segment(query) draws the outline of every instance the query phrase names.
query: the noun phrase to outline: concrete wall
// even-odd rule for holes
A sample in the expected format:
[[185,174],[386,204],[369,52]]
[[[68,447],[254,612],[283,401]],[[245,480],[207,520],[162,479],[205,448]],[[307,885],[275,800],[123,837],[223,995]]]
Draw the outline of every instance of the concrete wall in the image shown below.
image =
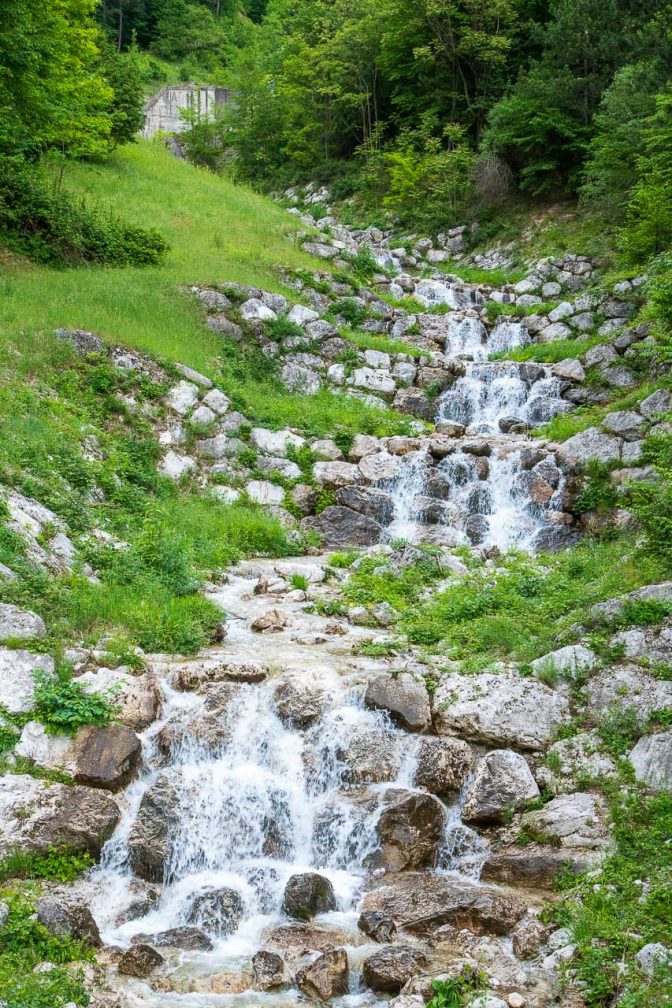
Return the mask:
[[149,139],[158,131],[170,133],[179,133],[185,129],[186,124],[180,114],[180,110],[192,108],[204,119],[212,116],[216,107],[226,104],[231,100],[231,93],[228,89],[209,86],[198,86],[191,84],[165,86],[152,98],[144,106],[145,124],[141,132],[142,137]]

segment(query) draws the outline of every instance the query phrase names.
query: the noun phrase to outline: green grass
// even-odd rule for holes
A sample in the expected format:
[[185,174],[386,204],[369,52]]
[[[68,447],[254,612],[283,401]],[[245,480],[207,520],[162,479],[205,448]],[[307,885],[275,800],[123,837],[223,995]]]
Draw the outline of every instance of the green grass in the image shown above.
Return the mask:
[[490,360],[509,360],[521,362],[530,361],[537,361],[541,363],[556,363],[569,358],[578,358],[594,345],[604,342],[604,338],[595,335],[554,341],[550,343],[533,343],[507,351],[503,351],[490,355]]
[[553,441],[561,442],[591,426],[599,425],[606,415],[613,412],[635,408],[644,399],[661,386],[661,382],[649,381],[622,395],[615,394],[614,398],[605,405],[581,407],[571,413],[557,416],[546,424],[536,428],[532,432],[535,437],[547,438]]
[[488,270],[468,265],[452,260],[446,260],[438,266],[442,274],[455,274],[468,284],[486,285],[494,287],[500,287],[504,285],[519,282],[525,275],[525,270],[519,269],[498,269]]
[[372,349],[393,355],[402,353],[415,357],[427,355],[427,351],[421,348],[400,340],[389,339],[382,335],[373,334],[357,330],[342,329],[341,335],[360,349]]

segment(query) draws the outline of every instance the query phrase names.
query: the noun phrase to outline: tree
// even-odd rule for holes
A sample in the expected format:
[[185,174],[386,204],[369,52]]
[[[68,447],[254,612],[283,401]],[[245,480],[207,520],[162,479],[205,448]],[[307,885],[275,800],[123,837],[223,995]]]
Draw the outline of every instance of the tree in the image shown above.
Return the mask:
[[102,56],[102,68],[106,82],[112,88],[113,94],[109,109],[110,125],[110,141],[116,145],[135,141],[138,131],[142,128],[144,120],[142,111],[144,102],[142,85],[143,77],[137,49],[133,47],[126,52],[118,53],[110,43],[104,43],[101,48]]
[[20,153],[34,158],[50,147],[75,156],[93,156],[104,152],[108,145],[111,128],[108,112],[113,95],[100,70],[99,32],[91,17],[97,0],[0,0],[0,16],[3,25],[0,35],[0,153]]

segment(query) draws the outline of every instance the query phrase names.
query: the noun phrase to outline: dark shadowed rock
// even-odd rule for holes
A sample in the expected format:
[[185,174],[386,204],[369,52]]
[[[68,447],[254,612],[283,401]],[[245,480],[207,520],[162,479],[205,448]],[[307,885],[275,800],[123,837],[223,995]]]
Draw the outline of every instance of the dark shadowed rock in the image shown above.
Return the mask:
[[349,989],[348,976],[348,960],[346,952],[340,948],[322,954],[313,962],[298,972],[295,979],[297,985],[301,991],[310,997],[325,1000],[346,995]]
[[148,881],[163,881],[164,868],[170,853],[170,836],[177,811],[178,803],[174,777],[168,772],[159,775],[154,784],[148,788],[143,797],[129,837],[129,854],[131,866],[136,875]]
[[254,981],[253,985],[256,990],[265,991],[280,987],[284,982],[284,960],[279,954],[265,950],[259,950],[252,958],[252,965]]
[[402,792],[394,792],[391,804],[383,810],[378,823],[378,832],[384,866],[390,871],[395,871],[432,866],[436,864],[445,826],[445,812],[443,806],[433,795]]
[[425,732],[431,725],[431,711],[426,685],[408,673],[403,673],[394,678],[390,675],[378,675],[368,683],[364,701],[367,707],[388,711],[394,720],[409,731]]
[[283,910],[290,916],[300,920],[307,920],[319,914],[336,909],[336,902],[333,888],[329,880],[318,874],[309,872],[291,876],[286,885],[283,903]]
[[83,739],[78,756],[75,779],[80,783],[115,791],[125,786],[135,776],[141,760],[141,744],[139,738],[128,728],[122,725],[111,725],[104,728],[91,728]]
[[526,911],[526,905],[522,900],[489,887],[477,885],[464,880],[423,872],[409,872],[389,879],[386,885],[367,894],[363,906],[364,910],[379,910],[391,916],[398,926],[414,934],[429,934],[445,923],[477,933],[508,934]]
[[67,936],[85,941],[89,944],[96,946],[100,945],[100,934],[95,921],[88,907],[78,903],[68,904],[54,897],[45,896],[38,900],[35,907],[37,918],[49,932],[59,937]]
[[426,963],[426,956],[418,950],[409,946],[399,945],[393,945],[379,950],[365,960],[363,964],[362,977],[366,986],[375,991],[391,993],[398,993],[401,989]]
[[389,943],[393,941],[396,935],[396,926],[394,920],[388,915],[382,912],[374,910],[369,910],[362,913],[359,918],[358,923],[359,928],[368,936],[380,943]]
[[461,788],[467,777],[472,765],[472,753],[468,744],[458,739],[427,736],[420,740],[417,758],[417,766],[414,782],[417,787],[422,787],[439,796],[448,796],[456,794]]
[[149,977],[154,970],[164,962],[163,956],[154,948],[150,944],[140,943],[129,948],[121,957],[118,964],[118,973],[142,979]]
[[207,931],[219,935],[229,935],[236,931],[244,913],[244,905],[240,894],[234,889],[223,887],[218,889],[214,889],[198,894],[193,901],[188,917],[188,923],[202,927]]
[[373,545],[381,540],[382,528],[380,524],[372,518],[362,515],[347,507],[339,506],[331,506],[326,508],[318,515],[303,519],[300,526],[304,530],[313,530],[321,536],[325,545],[330,546],[362,546]]
[[595,857],[589,851],[558,849],[537,845],[527,845],[504,848],[492,854],[484,864],[481,874],[482,881],[534,889],[552,890],[559,871],[578,873],[587,869],[595,863]]
[[389,493],[376,487],[356,485],[341,488],[337,493],[338,503],[383,524],[388,524],[392,519],[394,511],[394,503]]

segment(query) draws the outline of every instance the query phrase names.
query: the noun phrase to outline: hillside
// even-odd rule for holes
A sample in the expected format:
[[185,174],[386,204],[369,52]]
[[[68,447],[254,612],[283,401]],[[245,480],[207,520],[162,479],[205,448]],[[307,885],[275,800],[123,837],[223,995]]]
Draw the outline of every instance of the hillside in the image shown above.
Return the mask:
[[[667,15],[656,4],[609,7],[559,0],[547,9],[362,0],[349,4],[135,2],[118,6],[24,1],[8,10],[0,50],[0,1008],[295,1008],[304,1003],[360,1008],[659,1008],[671,1004],[672,780],[672,271],[668,206]],[[186,122],[187,162],[135,137],[140,99],[150,81],[197,79],[237,83],[239,99],[222,118]]]

